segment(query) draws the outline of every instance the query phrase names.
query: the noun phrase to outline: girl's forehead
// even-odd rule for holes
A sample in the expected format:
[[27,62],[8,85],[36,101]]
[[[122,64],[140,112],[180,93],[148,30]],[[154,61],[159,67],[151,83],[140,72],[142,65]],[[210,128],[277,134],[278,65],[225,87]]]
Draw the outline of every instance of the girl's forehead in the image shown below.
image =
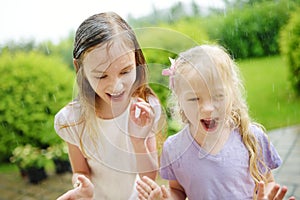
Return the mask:
[[204,91],[205,90],[209,92],[213,92],[220,91],[224,90],[224,85],[221,79],[218,75],[214,75],[207,73],[202,73],[197,70],[193,70],[191,69],[190,71],[186,71],[186,73],[176,75],[177,77],[177,87],[179,87],[181,91],[181,93],[200,93]]
[[124,44],[124,42],[119,42],[117,41],[110,44],[106,44],[104,45],[98,46],[86,54],[83,60],[83,64],[85,68],[88,68],[93,71],[94,70],[101,68],[101,70],[105,71],[109,66],[116,62],[120,63],[120,64],[128,62],[134,59],[134,49],[130,49],[127,45]]

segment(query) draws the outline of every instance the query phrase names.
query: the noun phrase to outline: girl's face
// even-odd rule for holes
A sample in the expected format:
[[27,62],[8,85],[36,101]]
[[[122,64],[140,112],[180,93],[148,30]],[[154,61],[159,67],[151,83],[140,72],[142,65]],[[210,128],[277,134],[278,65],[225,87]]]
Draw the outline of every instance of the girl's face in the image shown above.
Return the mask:
[[190,124],[191,131],[194,133],[211,134],[219,132],[224,125],[225,120],[226,110],[228,100],[226,96],[222,82],[219,78],[212,80],[207,80],[207,78],[203,78],[196,70],[191,70],[188,74],[181,77],[178,82],[179,89],[178,92],[179,104]]
[[[98,104],[104,112],[112,110],[110,112],[117,114],[125,110],[130,100],[132,87],[136,79],[136,68],[135,55],[132,50],[123,49],[125,48],[114,44],[108,48],[106,46],[102,47],[98,47],[89,52],[86,56],[83,61],[83,65],[84,71],[89,82],[91,86],[100,98]],[[109,50],[109,54],[107,53]]]

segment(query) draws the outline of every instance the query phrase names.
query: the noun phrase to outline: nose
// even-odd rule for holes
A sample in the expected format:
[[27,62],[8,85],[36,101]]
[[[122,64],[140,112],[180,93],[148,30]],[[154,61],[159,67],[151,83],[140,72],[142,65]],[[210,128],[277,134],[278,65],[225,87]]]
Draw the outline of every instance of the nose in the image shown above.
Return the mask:
[[203,102],[200,106],[200,111],[204,114],[211,114],[213,112],[214,108],[213,102],[210,100],[208,101]]
[[117,78],[117,80],[116,78],[112,86],[112,90],[114,93],[121,92],[122,91],[124,87],[123,83],[121,79]]

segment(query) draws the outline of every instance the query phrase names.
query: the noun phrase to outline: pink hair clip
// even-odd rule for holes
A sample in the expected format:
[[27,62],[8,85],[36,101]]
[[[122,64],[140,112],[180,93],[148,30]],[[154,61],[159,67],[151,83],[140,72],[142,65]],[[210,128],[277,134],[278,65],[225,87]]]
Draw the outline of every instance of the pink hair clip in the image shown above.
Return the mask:
[[164,76],[169,76],[169,88],[172,89],[173,89],[174,85],[174,77],[173,77],[175,74],[175,59],[173,59],[169,57],[170,63],[171,61],[171,66],[169,68],[165,69],[163,69],[162,74]]

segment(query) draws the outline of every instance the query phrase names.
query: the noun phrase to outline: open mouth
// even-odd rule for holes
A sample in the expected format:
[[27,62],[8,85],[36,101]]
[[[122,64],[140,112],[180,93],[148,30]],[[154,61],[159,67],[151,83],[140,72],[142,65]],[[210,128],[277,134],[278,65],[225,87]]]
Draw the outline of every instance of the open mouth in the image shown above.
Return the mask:
[[202,127],[203,127],[205,131],[210,132],[214,131],[215,130],[216,130],[218,124],[217,119],[202,119],[200,120]]
[[112,93],[111,94],[109,93],[106,94],[110,97],[110,99],[114,101],[119,100],[122,98],[125,92],[123,91],[124,92]]

